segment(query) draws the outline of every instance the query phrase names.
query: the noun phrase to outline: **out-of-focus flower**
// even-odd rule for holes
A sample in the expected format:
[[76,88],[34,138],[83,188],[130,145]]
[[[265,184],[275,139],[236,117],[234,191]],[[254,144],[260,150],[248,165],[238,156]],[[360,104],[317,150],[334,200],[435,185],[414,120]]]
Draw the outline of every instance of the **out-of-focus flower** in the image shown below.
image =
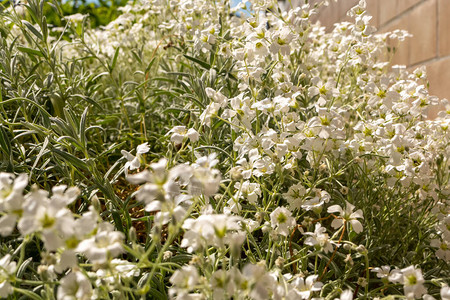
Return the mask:
[[83,300],[87,300],[91,299],[92,293],[92,286],[90,280],[80,271],[73,271],[61,279],[60,284],[57,291],[57,299],[60,300],[78,299]]
[[28,177],[26,174],[22,174],[15,178],[14,174],[6,173],[1,172],[0,175],[0,212],[4,212],[6,214],[0,217],[0,235],[5,236],[10,235],[14,228],[19,217],[22,213],[24,200],[23,191],[28,183]]
[[244,220],[240,217],[222,214],[204,214],[196,219],[188,219],[183,223],[183,228],[187,230],[181,243],[181,247],[187,247],[189,252],[192,252],[210,245],[218,247],[222,247],[226,245],[229,245],[233,247],[240,247],[244,240],[245,236],[243,232],[241,222]]
[[301,277],[297,277],[291,284],[293,288],[290,292],[290,295],[291,299],[294,299],[294,295],[299,299],[310,299],[312,293],[316,291],[320,291],[323,285],[322,283],[317,281],[318,275],[310,275],[305,279]]
[[10,283],[11,276],[14,276],[14,273],[16,269],[16,262],[12,261],[11,260],[11,255],[8,254],[6,255],[0,259],[0,297],[2,298],[6,298],[13,292],[13,288],[11,284]]
[[170,279],[171,284],[172,283],[173,287],[169,288],[169,296],[173,297],[177,296],[177,298],[186,299],[190,299],[188,295],[190,291],[194,289],[198,282],[200,278],[197,268],[191,265],[187,265],[178,270],[174,273]]
[[79,252],[84,254],[92,263],[97,264],[105,264],[110,260],[116,257],[124,251],[122,245],[124,238],[124,234],[118,231],[114,231],[114,227],[112,224],[104,222],[99,224],[97,231],[95,235],[80,242],[76,250]]
[[191,128],[187,130],[185,126],[176,126],[170,130],[168,134],[171,134],[171,141],[176,145],[183,144],[181,143],[187,138],[192,142],[197,142],[199,138],[199,134],[195,129]]

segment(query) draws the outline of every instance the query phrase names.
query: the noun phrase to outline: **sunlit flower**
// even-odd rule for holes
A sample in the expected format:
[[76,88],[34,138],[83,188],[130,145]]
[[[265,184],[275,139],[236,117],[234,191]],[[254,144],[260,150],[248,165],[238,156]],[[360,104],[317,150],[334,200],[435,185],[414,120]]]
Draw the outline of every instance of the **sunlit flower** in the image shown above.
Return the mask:
[[277,207],[270,215],[271,225],[274,230],[279,234],[284,236],[288,236],[290,235],[290,231],[295,225],[296,227],[296,222],[292,215],[291,211],[290,211],[284,207]]
[[329,207],[327,211],[329,213],[334,213],[338,212],[340,215],[340,217],[334,219],[331,225],[334,228],[340,228],[345,222],[349,222],[352,226],[353,230],[357,233],[363,232],[362,224],[356,219],[363,218],[363,213],[361,208],[354,212],[353,211],[355,207],[353,205],[346,201],[346,205],[345,209],[338,205],[334,205]]
[[121,150],[122,155],[127,159],[127,163],[126,161],[124,168],[125,170],[125,175],[128,175],[128,170],[134,170],[139,168],[141,164],[142,158],[142,154],[148,153],[147,152],[151,149],[148,147],[148,143],[145,143],[138,146],[137,145],[136,152],[136,156],[135,156],[128,152],[124,150]]

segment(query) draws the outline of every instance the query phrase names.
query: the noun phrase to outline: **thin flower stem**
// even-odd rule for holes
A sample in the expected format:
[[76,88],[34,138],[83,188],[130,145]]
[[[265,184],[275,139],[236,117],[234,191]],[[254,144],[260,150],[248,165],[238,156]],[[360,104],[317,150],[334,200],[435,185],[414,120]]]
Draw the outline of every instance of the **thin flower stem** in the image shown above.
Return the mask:
[[329,260],[323,271],[321,276],[320,276],[318,280],[320,281],[326,273],[327,269],[331,263],[337,251],[338,247],[342,240],[345,232],[346,225],[346,221],[344,219],[344,223],[342,227],[342,231],[338,242],[337,244],[338,244],[335,248],[332,254],[332,255]]

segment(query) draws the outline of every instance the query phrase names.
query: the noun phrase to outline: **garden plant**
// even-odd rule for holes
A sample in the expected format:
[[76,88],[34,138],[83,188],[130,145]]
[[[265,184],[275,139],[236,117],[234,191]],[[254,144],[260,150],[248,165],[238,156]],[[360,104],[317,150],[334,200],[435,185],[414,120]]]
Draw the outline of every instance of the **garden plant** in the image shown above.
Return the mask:
[[[404,30],[378,34],[372,25],[363,0],[347,13],[351,22],[338,23],[330,33],[313,20],[326,1],[307,1],[284,12],[275,0],[252,0],[232,9],[227,0],[136,0],[118,9],[119,17],[104,26],[93,26],[85,14],[65,16],[58,1],[30,0],[0,7],[0,299],[443,299],[450,300],[450,104],[429,94],[425,67],[410,70],[390,63],[396,44],[410,37]],[[46,10],[61,18],[49,23]],[[436,118],[429,115],[430,110],[438,111]]]

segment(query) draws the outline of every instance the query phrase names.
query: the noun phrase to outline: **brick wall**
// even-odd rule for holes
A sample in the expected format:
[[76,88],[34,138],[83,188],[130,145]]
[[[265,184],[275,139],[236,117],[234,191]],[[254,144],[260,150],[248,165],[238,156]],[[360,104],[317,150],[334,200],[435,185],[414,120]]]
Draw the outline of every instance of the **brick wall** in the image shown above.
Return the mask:
[[[368,14],[373,16],[372,21],[373,26],[377,27],[378,32],[385,32],[397,29],[405,29],[414,36],[398,45],[392,45],[397,47],[392,63],[406,65],[410,70],[421,65],[426,65],[430,86],[430,94],[443,98],[450,99],[450,0],[366,0]],[[356,0],[338,0],[338,2],[330,1],[330,5],[321,9],[317,18],[328,30],[332,29],[335,22],[350,20],[345,13],[360,1]]]

